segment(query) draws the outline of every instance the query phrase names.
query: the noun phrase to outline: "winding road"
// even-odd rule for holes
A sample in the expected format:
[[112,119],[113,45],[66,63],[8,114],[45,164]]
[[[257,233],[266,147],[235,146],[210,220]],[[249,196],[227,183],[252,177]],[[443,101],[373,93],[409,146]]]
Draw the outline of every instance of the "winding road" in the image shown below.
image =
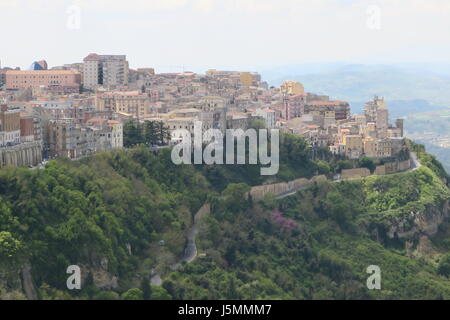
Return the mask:
[[[185,249],[182,257],[174,264],[171,267],[172,270],[177,270],[183,262],[189,263],[193,261],[197,256],[198,251],[196,244],[196,237],[199,230],[199,222],[202,218],[210,213],[210,205],[206,202],[197,212],[194,217],[193,224],[187,233],[187,241]],[[154,274],[151,278],[151,285],[155,285],[158,286],[162,284],[162,280],[159,274]]]

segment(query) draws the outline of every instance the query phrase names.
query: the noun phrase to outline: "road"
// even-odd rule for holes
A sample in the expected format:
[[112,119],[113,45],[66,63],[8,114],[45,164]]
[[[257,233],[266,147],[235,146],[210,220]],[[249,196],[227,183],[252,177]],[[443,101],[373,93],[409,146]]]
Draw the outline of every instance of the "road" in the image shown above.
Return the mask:
[[[197,256],[198,252],[196,244],[196,237],[199,231],[199,222],[203,216],[209,213],[209,206],[210,205],[204,204],[197,212],[194,217],[194,221],[193,224],[187,233],[187,241],[183,255],[176,263],[171,266],[171,270],[177,270],[183,262],[189,263],[193,261]],[[159,274],[154,274],[151,278],[151,284],[154,285],[159,286],[162,284],[162,280]],[[206,209],[205,206],[208,206]]]

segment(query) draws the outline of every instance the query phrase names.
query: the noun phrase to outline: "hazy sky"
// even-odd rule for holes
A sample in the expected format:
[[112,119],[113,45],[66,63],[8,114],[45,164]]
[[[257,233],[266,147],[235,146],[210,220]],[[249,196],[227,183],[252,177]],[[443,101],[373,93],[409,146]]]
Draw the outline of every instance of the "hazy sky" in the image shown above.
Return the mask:
[[286,64],[299,64],[307,62],[345,61],[355,63],[389,63],[415,61],[420,62],[450,62],[450,0],[209,0],[0,0],[0,58],[3,66],[19,66],[26,69],[34,60],[46,59],[50,66],[81,61],[90,52],[105,54],[127,54],[131,67],[156,67],[157,71],[172,69],[185,65],[187,70],[204,70],[210,67],[258,70]]

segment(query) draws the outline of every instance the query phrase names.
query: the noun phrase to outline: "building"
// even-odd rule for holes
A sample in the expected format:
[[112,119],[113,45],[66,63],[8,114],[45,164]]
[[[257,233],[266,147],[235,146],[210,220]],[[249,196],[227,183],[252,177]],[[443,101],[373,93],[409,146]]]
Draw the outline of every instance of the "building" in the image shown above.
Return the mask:
[[364,107],[364,113],[366,117],[367,122],[377,122],[377,111],[380,109],[386,109],[386,105],[384,101],[384,98],[379,98],[378,96],[374,96],[373,100],[366,103]]
[[21,142],[29,142],[34,141],[34,122],[32,117],[26,117],[22,118],[21,116],[20,121],[20,130]]
[[6,83],[6,74],[7,70],[5,69],[1,69],[0,67],[0,90]]
[[79,72],[68,70],[35,70],[31,71],[27,70],[26,71],[18,70],[8,70],[5,75],[6,79],[6,90],[17,90],[29,88],[36,89],[42,89],[54,92],[59,92],[64,94],[75,93],[80,93],[81,77]]
[[88,146],[91,152],[95,152],[105,150],[110,150],[123,148],[123,126],[121,122],[114,120],[109,120],[101,118],[94,118],[87,120],[86,125],[92,130],[93,138],[90,146]]
[[265,121],[266,127],[267,129],[275,128],[276,124],[276,120],[275,111],[268,108],[263,109],[259,108],[252,113],[253,116],[260,117]]
[[11,146],[15,145],[20,144],[21,140],[20,115],[20,109],[9,109],[7,105],[2,105],[0,108],[0,147]]
[[364,148],[362,137],[361,135],[345,135],[344,134],[342,143],[345,145],[346,154],[351,158],[359,158],[363,152]]
[[42,61],[36,61],[32,63],[28,70],[46,70],[48,69],[48,65],[46,61],[44,60],[40,60]]
[[37,128],[37,120],[27,117],[21,118],[20,109],[16,108],[10,108],[6,105],[2,105],[0,108],[0,168],[6,166],[32,166],[42,161],[42,144],[39,138],[39,128]]
[[147,94],[136,91],[114,91],[110,92],[106,92],[97,94],[95,102],[97,111],[112,111],[118,113],[124,113],[129,114],[136,118],[143,118],[145,114],[149,113],[150,101],[149,97]]
[[294,118],[301,117],[305,112],[305,95],[301,94],[296,94],[298,95],[285,95],[284,100],[285,114],[286,118],[284,119],[289,120]]
[[389,125],[388,112],[389,111],[385,108],[381,108],[383,109],[378,109],[376,112],[376,123],[377,133],[379,138],[386,138]]
[[249,72],[243,72],[241,73],[240,74],[240,81],[243,86],[252,86],[253,84],[253,78],[251,73]]
[[350,118],[350,106],[347,102],[336,100],[338,101],[318,101],[314,101],[306,102],[304,111],[307,115],[311,113],[315,115],[319,115],[323,117],[328,117],[335,118],[335,120],[344,120]]
[[280,87],[282,93],[288,94],[291,95],[303,95],[304,93],[304,87],[300,82],[294,81],[286,81],[282,83]]
[[93,90],[100,86],[103,86],[108,88],[113,87],[128,85],[129,70],[129,66],[125,55],[100,55],[93,53],[83,59],[84,64],[83,67],[83,86],[87,89]]
[[105,150],[111,150],[123,147],[123,128],[121,123],[115,120],[99,119],[90,119],[84,124],[77,123],[72,119],[62,119],[58,120],[52,120],[48,122],[48,134],[46,138],[46,143],[48,146],[48,154],[50,158],[57,157],[66,157],[72,159],[76,159],[93,154],[93,153]]

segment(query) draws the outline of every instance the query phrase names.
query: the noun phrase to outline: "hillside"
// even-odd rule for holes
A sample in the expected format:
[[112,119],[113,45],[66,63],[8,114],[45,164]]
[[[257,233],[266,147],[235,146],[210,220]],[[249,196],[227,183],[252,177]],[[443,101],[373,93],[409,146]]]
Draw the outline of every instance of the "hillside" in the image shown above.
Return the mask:
[[[450,247],[444,239],[448,233],[448,222],[443,223],[438,233],[438,226],[443,216],[447,217],[450,192],[438,175],[446,175],[432,157],[421,153],[421,160],[432,168],[424,167],[409,173],[338,183],[322,183],[311,189],[299,192],[294,196],[280,200],[269,198],[259,204],[241,203],[241,207],[235,208],[239,197],[216,200],[211,216],[204,220],[199,243],[204,257],[173,274],[163,285],[176,299],[211,298],[270,299],[431,299],[450,298],[450,283],[446,269]],[[382,271],[382,290],[368,291],[365,285],[368,276],[365,271],[368,265],[378,265]]]
[[[292,196],[279,200],[268,195],[262,202],[254,202],[244,197],[250,186],[260,184],[259,170],[247,170],[242,166],[176,166],[171,163],[169,149],[155,155],[141,147],[113,153],[103,153],[74,162],[59,159],[48,163],[45,169],[37,170],[7,168],[0,171],[0,299],[18,299],[33,296],[40,299],[210,299],[219,298],[242,299],[270,298],[304,299],[339,298],[353,299],[400,298],[450,298],[450,243],[445,239],[450,231],[447,220],[450,191],[443,181],[449,178],[438,162],[419,146],[410,145],[418,154],[423,167],[411,172],[344,182],[321,182]],[[321,173],[332,173],[343,162],[323,156],[323,160],[311,162],[308,147],[301,138],[285,136],[281,147],[282,170],[274,180],[286,180]],[[188,264],[184,263],[175,271],[171,268],[183,254],[186,236],[193,222],[193,214],[206,202],[211,204],[211,213],[201,220],[197,238],[198,258]],[[75,263],[82,268],[83,290],[68,291],[66,287],[66,267]],[[371,264],[379,265],[382,271],[382,290],[369,291],[365,286],[366,267]],[[162,286],[148,286],[150,276],[157,273],[163,278]]]

